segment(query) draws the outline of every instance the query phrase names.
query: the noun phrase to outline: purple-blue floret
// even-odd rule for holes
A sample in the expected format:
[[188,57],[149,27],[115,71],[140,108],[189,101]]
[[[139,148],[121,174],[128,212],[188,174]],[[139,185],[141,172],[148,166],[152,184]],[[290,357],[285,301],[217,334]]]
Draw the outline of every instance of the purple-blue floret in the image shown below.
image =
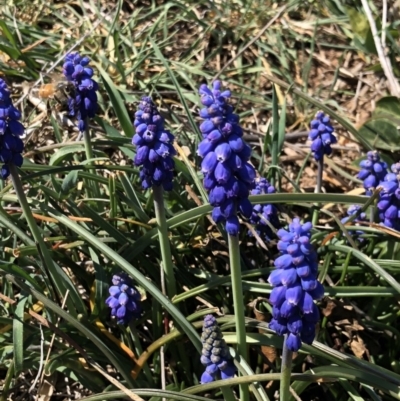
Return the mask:
[[22,139],[20,137],[24,132],[24,127],[20,122],[21,114],[13,105],[7,85],[4,80],[0,78],[0,162],[2,165],[0,172],[1,178],[5,179],[10,175],[9,165],[11,163],[21,168],[23,161],[22,153],[24,146]]
[[331,145],[337,142],[337,137],[333,134],[334,130],[330,121],[330,117],[321,111],[319,111],[311,122],[310,125],[309,139],[312,141],[311,146],[311,150],[316,161],[323,159],[324,155],[330,155],[332,152]]
[[281,253],[274,263],[275,267],[267,280],[273,287],[270,297],[270,302],[273,306],[272,317],[269,327],[281,336],[287,334],[287,340],[286,344],[289,350],[298,351],[302,343],[311,344],[315,337],[315,331],[316,325],[320,318],[319,310],[314,301],[322,298],[324,294],[324,289],[321,283],[317,280],[318,262],[317,254],[310,242],[312,224],[308,222],[302,225],[299,218],[295,218],[289,225],[289,230],[281,229],[277,232],[279,239],[278,248]]
[[139,318],[141,314],[141,296],[129,276],[125,273],[121,273],[113,276],[112,281],[112,286],[109,287],[109,292],[110,296],[106,299],[105,303],[111,308],[111,317],[116,318],[118,324],[126,325],[134,318]]
[[[354,224],[358,222],[364,222],[368,221],[367,216],[365,212],[360,212],[361,210],[361,206],[359,205],[351,205],[347,210],[347,216],[342,219],[341,221],[344,225],[353,215],[357,214],[357,217],[351,222]],[[355,231],[356,236],[364,234],[364,232],[360,230]]]
[[393,229],[400,231],[400,163],[396,163],[391,166],[391,171],[385,175],[384,180],[378,185],[381,189],[377,204],[378,214],[381,224]]
[[[258,235],[268,240],[270,240],[273,236],[273,231],[268,223],[270,223],[274,228],[278,229],[280,225],[277,207],[273,204],[255,204],[253,208],[252,214],[250,218],[250,223],[253,224]],[[255,187],[251,191],[251,195],[273,194],[277,191],[274,186],[270,184],[268,180],[264,178],[259,178],[255,183]],[[249,235],[252,235],[251,231],[249,231]]]
[[233,378],[235,374],[236,369],[231,356],[227,345],[224,340],[220,329],[214,316],[212,315],[206,315],[204,319],[201,341],[203,345],[202,349],[201,362],[206,368],[201,377],[201,384],[209,383],[215,380]]
[[357,174],[357,178],[363,181],[363,185],[366,191],[366,195],[372,195],[373,191],[384,181],[385,177],[388,172],[388,167],[386,163],[380,159],[380,154],[376,151],[369,151],[367,154],[367,159],[361,161],[360,163],[361,171]]
[[74,92],[69,94],[68,103],[69,115],[77,118],[79,131],[84,132],[87,127],[87,119],[95,117],[98,107],[97,93],[98,88],[98,84],[93,78],[93,69],[89,65],[90,59],[86,56],[82,57],[79,53],[71,53],[66,56],[63,66],[63,72],[68,81],[74,84]]
[[200,110],[200,117],[204,120],[201,124],[200,129],[203,139],[199,144],[197,153],[202,158],[201,169],[204,176],[204,187],[209,194],[209,202],[213,207],[212,218],[217,223],[225,223],[225,227],[229,235],[238,235],[240,226],[238,216],[238,211],[246,218],[250,218],[252,213],[252,206],[248,198],[255,176],[254,167],[248,162],[251,154],[251,148],[243,139],[243,131],[239,124],[239,116],[233,112],[233,108],[228,102],[231,95],[229,90],[221,91],[221,81],[215,81],[211,89],[205,84],[201,85],[199,91],[201,102],[205,107]]
[[173,187],[173,180],[175,163],[173,157],[176,153],[173,145],[175,137],[169,131],[164,128],[164,119],[160,114],[156,106],[150,97],[143,97],[135,114],[134,126],[136,132],[132,139],[132,143],[136,146],[137,151],[134,160],[135,166],[141,166],[140,177],[143,189],[147,189],[153,186],[163,186],[164,190],[171,191]]

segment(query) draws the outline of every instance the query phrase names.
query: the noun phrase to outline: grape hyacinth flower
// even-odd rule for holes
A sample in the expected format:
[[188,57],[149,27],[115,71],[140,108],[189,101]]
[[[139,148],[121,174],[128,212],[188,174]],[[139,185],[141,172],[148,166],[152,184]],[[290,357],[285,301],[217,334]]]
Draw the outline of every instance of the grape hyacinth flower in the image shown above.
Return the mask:
[[24,132],[24,126],[19,121],[21,117],[21,113],[14,107],[10,95],[10,93],[4,80],[0,78],[0,163],[3,164],[0,171],[1,178],[5,179],[10,175],[9,164],[12,163],[21,168],[23,161],[22,153],[24,146],[23,142],[20,137]]
[[[270,240],[273,235],[271,228],[267,222],[269,222],[274,228],[279,228],[280,226],[277,207],[273,204],[255,204],[253,208],[252,214],[250,218],[250,223],[253,224],[258,235]],[[268,180],[262,177],[256,181],[254,189],[252,189],[251,194],[252,195],[271,194],[277,192],[274,186],[270,184]],[[252,235],[251,231],[247,232],[250,236]]]
[[176,152],[173,146],[175,136],[164,128],[164,120],[160,114],[156,106],[150,97],[143,97],[138,107],[138,110],[135,115],[134,125],[136,134],[132,137],[132,142],[137,148],[137,152],[133,162],[137,166],[141,166],[140,177],[143,189],[147,189],[154,185],[158,186],[162,185],[165,191],[171,191],[173,187],[173,173],[175,164],[173,158]]
[[377,205],[378,213],[381,224],[394,229],[400,231],[400,163],[396,163],[391,166],[391,172],[386,174],[383,181],[378,185],[383,189],[380,191]]
[[[358,205],[352,205],[348,208],[347,212],[347,216],[342,219],[341,221],[344,225],[353,215],[358,214],[358,215],[353,221],[353,223],[361,222],[365,222],[368,221],[367,217],[365,212],[360,212],[362,206]],[[357,236],[360,235],[364,234],[364,232],[358,230],[354,232]],[[361,238],[360,241],[362,240]]]
[[92,79],[93,75],[93,69],[87,65],[90,61],[89,57],[81,57],[78,52],[66,55],[63,67],[63,73],[67,80],[72,83],[73,89],[68,95],[68,103],[69,115],[77,117],[79,132],[85,132],[87,123],[86,120],[95,116],[98,106],[96,90],[98,90],[98,85],[96,81]]
[[235,374],[236,369],[233,363],[233,361],[216,320],[213,315],[208,315],[204,318],[203,329],[201,339],[203,345],[201,359],[201,363],[205,366],[205,370],[201,378],[201,384],[209,383],[220,378],[225,379],[233,378]]
[[363,185],[366,191],[366,195],[370,196],[383,180],[388,172],[386,163],[380,159],[380,154],[376,151],[369,151],[367,154],[367,159],[361,161],[360,163],[361,171],[357,174],[357,178],[363,180]]
[[324,293],[323,285],[317,280],[318,258],[316,253],[310,242],[312,224],[308,222],[301,225],[300,218],[295,218],[289,225],[289,230],[281,229],[277,232],[279,239],[278,248],[282,254],[274,261],[275,269],[271,273],[268,279],[269,283],[274,287],[270,295],[270,302],[273,306],[272,314],[273,318],[268,326],[280,335],[287,334],[286,346],[291,351],[298,351],[301,346],[302,341],[308,344],[312,343],[315,337],[315,327],[320,318],[319,311],[314,301],[322,298]]
[[140,293],[138,292],[129,276],[125,273],[121,273],[113,276],[112,281],[113,286],[110,286],[109,291],[110,296],[106,299],[105,303],[111,308],[111,316],[116,318],[118,324],[127,324],[134,318],[139,318],[142,310],[140,305],[141,297]]
[[330,121],[330,117],[323,112],[319,111],[311,122],[310,125],[309,139],[312,141],[311,148],[314,157],[316,161],[322,160],[325,155],[330,155],[332,152],[331,145],[337,142],[337,138],[333,134],[334,130],[332,126]]
[[239,227],[238,211],[246,218],[250,218],[252,213],[252,206],[248,199],[249,194],[255,178],[255,171],[253,166],[248,162],[251,154],[251,149],[243,139],[243,131],[239,124],[239,116],[233,113],[233,107],[228,103],[231,93],[227,90],[221,92],[221,81],[214,81],[211,89],[205,84],[200,85],[201,102],[205,107],[200,110],[200,117],[204,120],[199,127],[204,139],[199,144],[197,153],[202,159],[201,169],[204,175],[204,186],[209,195],[209,202],[213,207],[212,218],[217,223],[224,222],[228,234],[234,236],[238,235]]

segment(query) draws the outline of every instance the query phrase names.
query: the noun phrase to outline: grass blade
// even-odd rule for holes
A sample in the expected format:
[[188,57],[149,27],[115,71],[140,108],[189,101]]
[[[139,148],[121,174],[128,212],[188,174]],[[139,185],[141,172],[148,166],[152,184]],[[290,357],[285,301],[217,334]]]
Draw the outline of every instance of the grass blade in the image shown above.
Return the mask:
[[14,362],[15,372],[17,376],[23,371],[24,353],[24,317],[25,305],[29,297],[24,296],[19,300],[15,310],[15,315],[13,321],[13,334],[14,356]]

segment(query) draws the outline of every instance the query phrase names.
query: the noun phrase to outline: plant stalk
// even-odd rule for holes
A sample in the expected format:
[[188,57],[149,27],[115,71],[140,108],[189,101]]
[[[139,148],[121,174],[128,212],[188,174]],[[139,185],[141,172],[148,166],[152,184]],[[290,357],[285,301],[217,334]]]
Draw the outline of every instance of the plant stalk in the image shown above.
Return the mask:
[[[322,191],[323,174],[324,154],[318,162],[317,182],[316,189],[316,193],[321,193]],[[319,216],[319,208],[322,206],[319,204],[317,204],[313,214],[312,222],[314,227],[318,222]]]
[[176,295],[176,285],[173,268],[172,258],[169,239],[168,236],[168,228],[165,214],[163,194],[164,191],[162,186],[155,186],[154,184],[153,189],[154,206],[156,217],[162,260],[162,265],[167,292],[168,297],[171,299]]
[[318,160],[318,164],[317,183],[317,188],[316,192],[319,193],[321,193],[322,189],[323,176],[323,172],[324,156],[323,155],[319,161]]
[[11,361],[4,380],[3,385],[2,393],[0,396],[0,401],[7,401],[8,399],[8,394],[14,375],[14,367],[15,367],[14,363],[14,359],[11,360]]
[[[91,143],[91,138],[88,124],[88,120],[86,120],[86,125],[85,129],[83,133],[83,138],[85,150],[85,152],[87,160],[92,159],[93,159],[93,151]],[[91,162],[89,162],[89,165],[93,163]]]
[[[136,355],[140,355],[143,353],[143,349],[141,345],[138,333],[133,321],[132,320],[129,324],[129,330],[132,337],[132,339],[134,343]],[[154,387],[155,385],[151,370],[150,369],[148,365],[147,360],[143,365],[143,371],[150,385]]]
[[[93,149],[91,141],[91,137],[89,127],[89,119],[87,118],[85,122],[85,129],[83,133],[83,140],[85,149],[86,159],[88,160],[93,159],[94,155],[93,154]],[[100,192],[96,182],[90,181],[90,184],[87,180],[86,183],[89,187],[92,194],[95,198],[100,198]],[[95,169],[90,169],[89,172],[94,175],[96,174],[96,173]],[[89,161],[89,166],[93,165],[93,161]]]
[[287,341],[287,335],[285,335],[284,338],[281,367],[280,393],[280,401],[288,401],[290,396],[290,384],[291,374],[292,362],[293,352],[288,349],[286,345]]
[[232,387],[221,387],[221,391],[223,395],[225,401],[236,401],[236,399],[232,389]]
[[[237,236],[228,235],[228,242],[230,262],[232,286],[234,309],[236,327],[238,352],[241,359],[247,360],[246,328],[245,325],[245,312],[243,298],[242,277],[241,272],[240,253],[239,240]],[[240,387],[240,401],[249,401],[249,394],[248,385],[241,384]]]
[[53,261],[34,218],[27,199],[16,167],[12,162],[9,165],[11,179],[25,218],[33,236],[40,255],[42,259],[44,271],[43,272],[43,276],[48,288],[52,295],[52,299],[55,299],[52,286],[49,278],[52,277],[57,290],[61,298],[66,289],[62,283],[62,278],[55,275],[51,276],[50,271]]
[[370,208],[369,215],[369,219],[370,223],[373,223],[374,222],[375,210],[374,205],[371,205]]
[[278,151],[279,129],[279,117],[278,102],[276,90],[276,86],[274,84],[273,87],[272,100],[273,108],[272,112],[273,116],[273,121],[271,127],[272,132],[271,155],[271,165],[273,169],[272,173],[270,177],[270,182],[272,186],[276,186],[278,169]]

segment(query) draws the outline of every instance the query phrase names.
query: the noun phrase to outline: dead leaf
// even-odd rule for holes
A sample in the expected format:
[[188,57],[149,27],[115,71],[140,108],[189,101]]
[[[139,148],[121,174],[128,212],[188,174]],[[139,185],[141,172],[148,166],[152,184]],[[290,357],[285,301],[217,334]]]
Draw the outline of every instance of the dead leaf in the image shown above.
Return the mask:
[[50,375],[52,376],[48,376],[48,379],[44,379],[38,391],[38,401],[50,401],[55,389],[54,385],[56,381],[56,375]]
[[366,351],[366,348],[363,341],[360,337],[356,336],[358,337],[358,340],[353,340],[350,342],[350,346],[353,352],[356,357],[361,359]]
[[334,308],[336,308],[336,305],[334,301],[328,299],[326,307],[322,309],[322,312],[323,316],[327,317],[331,315]]

